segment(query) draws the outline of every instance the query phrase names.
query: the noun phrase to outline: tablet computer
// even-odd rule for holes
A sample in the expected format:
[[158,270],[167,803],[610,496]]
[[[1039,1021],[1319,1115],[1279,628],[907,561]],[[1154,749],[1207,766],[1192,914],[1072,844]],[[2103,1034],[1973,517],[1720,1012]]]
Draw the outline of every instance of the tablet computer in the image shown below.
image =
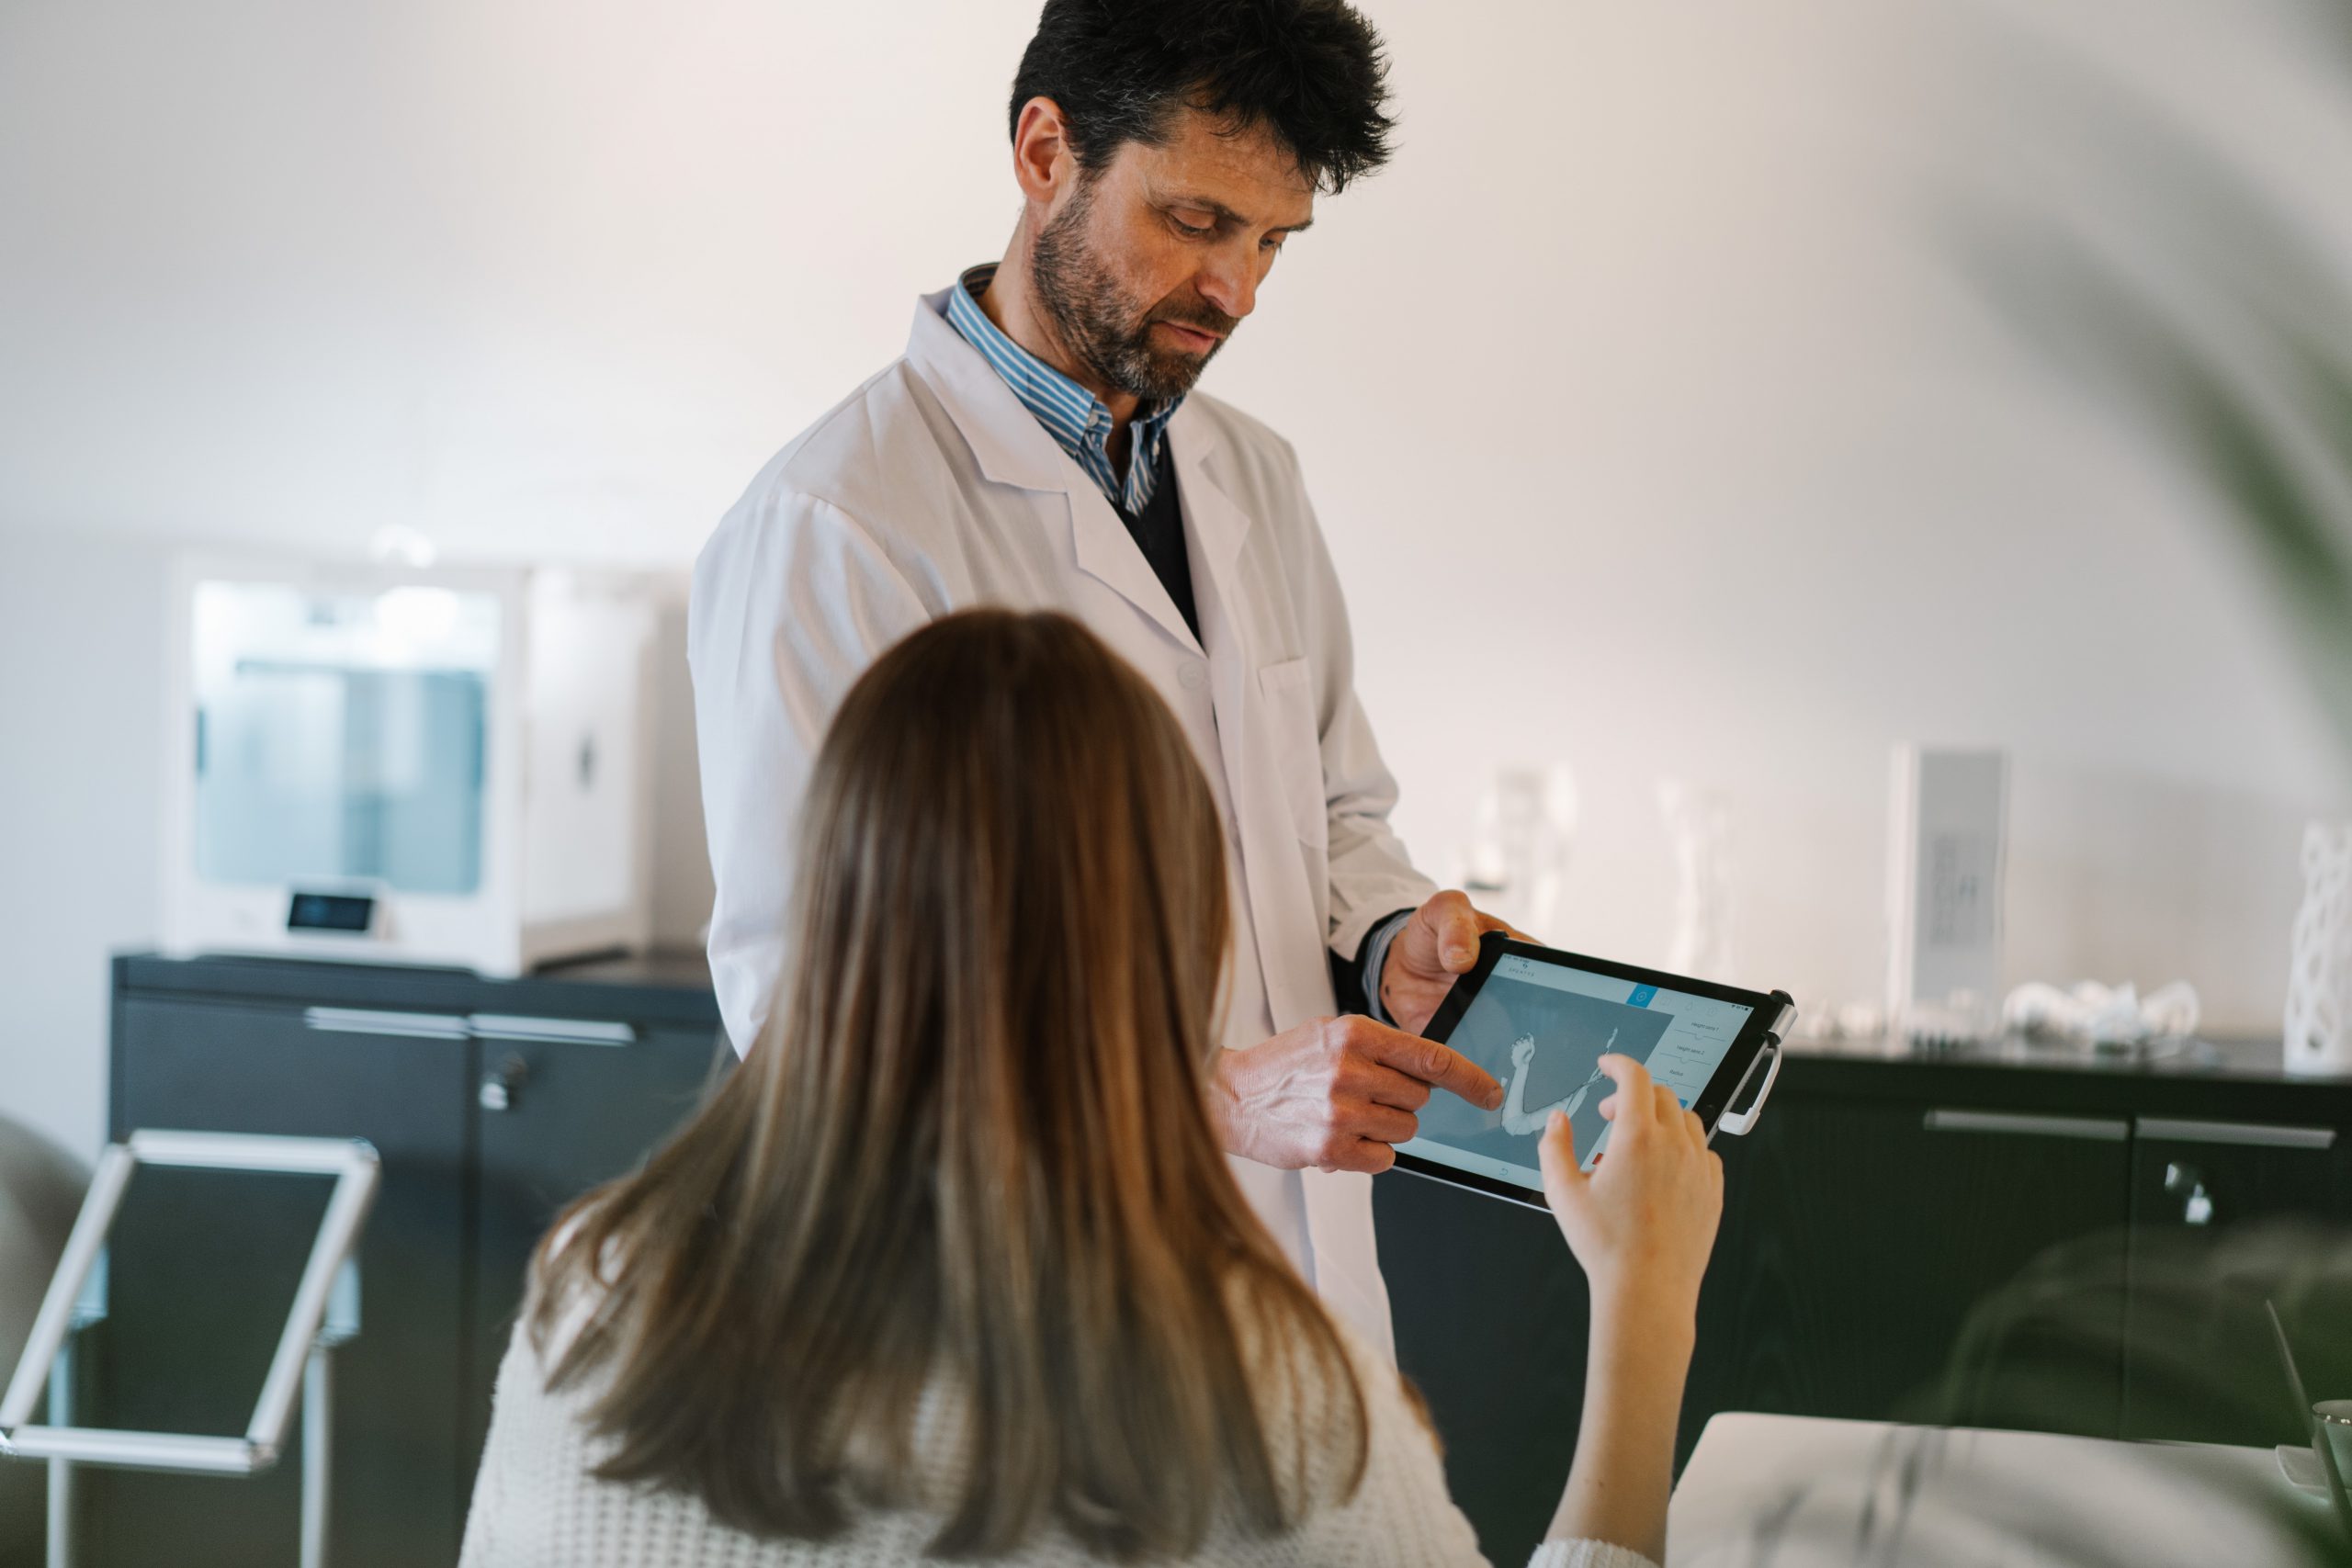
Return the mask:
[[1781,1041],[1794,1022],[1795,1008],[1788,993],[1753,991],[1544,948],[1489,932],[1473,971],[1457,978],[1424,1033],[1476,1062],[1506,1088],[1504,1107],[1488,1112],[1453,1096],[1439,1093],[1419,1114],[1419,1135],[1396,1146],[1397,1168],[1540,1208],[1544,1206],[1537,1145],[1553,1109],[1568,1113],[1584,1170],[1605,1150],[1609,1126],[1598,1111],[1614,1086],[1596,1067],[1599,1056],[1612,1052],[1634,1057],[1702,1119],[1711,1141],[1717,1132],[1743,1134],[1752,1127],[1779,1068]]

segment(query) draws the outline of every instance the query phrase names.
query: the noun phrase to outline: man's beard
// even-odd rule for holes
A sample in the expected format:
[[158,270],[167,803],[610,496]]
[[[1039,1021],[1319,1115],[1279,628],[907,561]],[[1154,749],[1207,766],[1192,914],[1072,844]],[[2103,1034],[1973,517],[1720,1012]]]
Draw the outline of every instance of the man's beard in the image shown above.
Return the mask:
[[[1091,185],[1083,181],[1065,210],[1046,225],[1032,247],[1029,267],[1038,306],[1061,344],[1091,376],[1112,389],[1145,400],[1170,400],[1187,392],[1238,321],[1199,300],[1190,308],[1163,305],[1157,309],[1136,306],[1122,293],[1111,270],[1088,247],[1084,226],[1091,206]],[[1201,353],[1162,350],[1153,345],[1149,335],[1155,321],[1170,321],[1217,334],[1218,344]]]

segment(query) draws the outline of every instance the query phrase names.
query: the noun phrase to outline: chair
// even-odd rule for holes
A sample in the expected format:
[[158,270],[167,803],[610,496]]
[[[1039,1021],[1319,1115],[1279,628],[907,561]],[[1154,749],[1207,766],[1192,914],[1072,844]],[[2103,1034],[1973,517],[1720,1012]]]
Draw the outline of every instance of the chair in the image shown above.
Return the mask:
[[[303,1404],[300,1557],[304,1568],[323,1568],[327,1536],[333,1351],[358,1332],[358,1272],[354,1254],[381,1173],[376,1150],[365,1141],[142,1130],[104,1151],[0,1404],[0,1454],[49,1461],[48,1568],[72,1568],[73,1472],[85,1463],[245,1478],[273,1468],[281,1453],[299,1385]],[[105,1315],[105,1276],[100,1256],[133,1173],[140,1164],[219,1170],[329,1176],[336,1178],[246,1431],[241,1438],[118,1430],[74,1426],[73,1337]],[[49,1421],[28,1420],[46,1387]]]

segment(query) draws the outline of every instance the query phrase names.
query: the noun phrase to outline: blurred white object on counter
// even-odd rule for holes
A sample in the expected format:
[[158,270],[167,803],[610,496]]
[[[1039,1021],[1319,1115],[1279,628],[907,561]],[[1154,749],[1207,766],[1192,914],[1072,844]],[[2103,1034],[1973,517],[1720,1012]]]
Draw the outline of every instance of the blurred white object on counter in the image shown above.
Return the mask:
[[1500,768],[1480,801],[1476,833],[1466,852],[1460,884],[1482,908],[1545,941],[1556,931],[1565,888],[1566,874],[1578,817],[1578,795],[1573,770],[1564,762],[1543,767],[1517,766]]
[[2293,928],[2291,964],[2285,1009],[2284,1053],[2289,1072],[2312,1076],[2352,1075],[2352,823],[2314,821],[2306,826],[2302,854],[2306,891]]
[[2202,1013],[2196,990],[2184,981],[2167,985],[2142,998],[2131,982],[2113,988],[2087,979],[2066,988],[2038,982],[2022,985],[2009,994],[2002,1012],[2007,1028],[2030,1035],[2055,1035],[2096,1044],[2134,1045],[2152,1039],[2181,1038],[2195,1033]]
[[1667,967],[1677,974],[1721,978],[1734,969],[1728,806],[1721,794],[1679,779],[1664,779],[1657,786],[1657,800],[1671,843],[1676,871],[1674,933]]

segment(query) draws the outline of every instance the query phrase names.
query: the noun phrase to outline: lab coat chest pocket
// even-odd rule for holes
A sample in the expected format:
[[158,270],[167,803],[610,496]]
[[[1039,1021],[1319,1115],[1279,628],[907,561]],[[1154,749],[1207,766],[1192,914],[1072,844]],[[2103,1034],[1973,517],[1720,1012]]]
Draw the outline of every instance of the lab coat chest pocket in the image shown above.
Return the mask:
[[1260,689],[1264,704],[1271,767],[1277,775],[1299,840],[1318,850],[1327,845],[1329,826],[1320,745],[1320,732],[1310,660],[1303,657],[1264,666],[1260,672]]

